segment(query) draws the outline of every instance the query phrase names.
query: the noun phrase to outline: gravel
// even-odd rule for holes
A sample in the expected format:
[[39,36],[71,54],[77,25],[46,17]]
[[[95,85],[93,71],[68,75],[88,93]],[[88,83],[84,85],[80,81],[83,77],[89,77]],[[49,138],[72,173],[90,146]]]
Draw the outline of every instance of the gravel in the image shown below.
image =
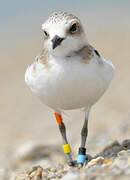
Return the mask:
[[127,139],[120,143],[116,141],[105,147],[102,152],[101,152],[96,155],[88,162],[81,168],[75,167],[70,167],[66,164],[62,154],[61,154],[56,147],[48,146],[36,143],[29,145],[25,145],[15,153],[15,156],[12,156],[12,163],[11,168],[0,169],[0,179],[3,180],[9,179],[10,180],[60,180],[58,179],[65,180],[115,180],[116,178],[119,180],[130,180],[130,140]]

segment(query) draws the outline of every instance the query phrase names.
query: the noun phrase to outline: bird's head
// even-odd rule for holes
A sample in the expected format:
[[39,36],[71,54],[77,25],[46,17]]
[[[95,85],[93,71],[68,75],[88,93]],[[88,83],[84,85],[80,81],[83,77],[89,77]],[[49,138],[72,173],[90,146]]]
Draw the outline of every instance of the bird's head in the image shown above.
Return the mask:
[[42,24],[42,28],[44,35],[44,46],[47,50],[52,56],[62,57],[67,56],[75,51],[79,50],[81,48],[88,43],[87,42],[86,36],[80,21],[76,16],[63,12],[58,12],[60,13],[55,13],[50,16],[45,23]]

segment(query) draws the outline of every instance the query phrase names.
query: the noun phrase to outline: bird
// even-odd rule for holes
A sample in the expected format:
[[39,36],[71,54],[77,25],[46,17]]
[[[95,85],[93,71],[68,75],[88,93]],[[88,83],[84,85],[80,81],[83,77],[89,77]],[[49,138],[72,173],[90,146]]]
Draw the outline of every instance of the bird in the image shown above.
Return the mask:
[[[63,141],[63,151],[65,155],[67,164],[70,166],[74,166],[79,165],[83,166],[85,163],[87,158],[86,149],[86,143],[88,132],[88,122],[90,111],[92,107],[102,96],[108,88],[109,85],[114,76],[115,68],[111,61],[104,59],[94,47],[89,44],[85,31],[81,22],[79,18],[71,13],[63,12],[54,12],[42,25],[43,39],[43,43],[42,52],[37,56],[36,56],[34,61],[27,69],[25,73],[25,81],[27,85],[36,96],[46,105],[53,110],[55,119],[56,119]],[[81,144],[78,151],[78,156],[76,162],[73,160],[72,155],[71,148],[66,135],[66,128],[62,118],[63,113],[67,110],[72,110],[74,109],[84,109],[85,115],[84,123],[81,132]]]

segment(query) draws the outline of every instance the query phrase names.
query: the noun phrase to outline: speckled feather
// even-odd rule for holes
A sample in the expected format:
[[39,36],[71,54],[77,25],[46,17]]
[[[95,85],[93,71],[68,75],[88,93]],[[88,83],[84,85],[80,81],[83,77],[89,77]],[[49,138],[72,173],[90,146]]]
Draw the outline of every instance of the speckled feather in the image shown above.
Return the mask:
[[47,20],[47,21],[44,22],[47,23],[53,23],[51,24],[56,23],[58,23],[64,21],[66,21],[66,23],[70,20],[74,19],[80,22],[81,21],[77,18],[79,17],[74,16],[73,14],[69,14],[66,12],[57,12],[59,13],[56,12],[52,14]]

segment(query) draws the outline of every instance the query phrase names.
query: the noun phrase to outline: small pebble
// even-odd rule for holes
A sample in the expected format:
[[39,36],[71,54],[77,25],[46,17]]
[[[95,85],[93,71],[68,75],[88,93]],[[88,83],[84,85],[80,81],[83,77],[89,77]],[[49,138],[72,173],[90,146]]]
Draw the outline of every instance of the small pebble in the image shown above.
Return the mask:
[[124,140],[122,143],[122,146],[127,149],[130,149],[130,139],[126,139],[128,140]]
[[118,155],[119,157],[126,156],[127,156],[127,151],[125,150],[123,150],[119,152]]
[[[29,162],[25,167],[30,167],[34,165],[40,165],[29,169],[29,170],[24,172],[24,168],[19,170],[24,173],[17,172],[17,170],[11,175],[10,180],[109,180],[116,180],[114,179],[123,180],[130,180],[130,149],[125,148],[126,144],[125,145],[121,145],[116,140],[115,142],[106,147],[103,151],[95,156],[95,158],[89,161],[86,166],[84,165],[80,170],[76,167],[70,167],[65,163],[59,164],[59,160],[58,162],[54,162],[52,159],[46,158],[46,159],[42,157],[39,161],[38,158],[34,158],[33,157],[33,162],[31,156],[25,158],[25,161],[23,159],[23,162]],[[35,157],[35,152],[37,156],[39,151],[33,151]],[[127,141],[127,145],[129,145],[129,141],[128,140],[124,142],[126,143]],[[24,167],[25,166],[18,166],[20,167]],[[31,153],[32,155],[32,151],[30,151]],[[42,154],[40,150],[39,152]],[[26,152],[25,154],[28,156]],[[2,170],[0,174],[2,174]],[[3,178],[3,180],[7,179]],[[35,149],[38,150],[38,148]],[[51,156],[53,156],[52,153]]]
[[104,160],[104,158],[100,156],[100,157],[95,158],[97,159],[92,159],[88,164],[87,166],[90,167],[98,164],[102,164]]
[[56,168],[51,168],[50,170],[55,173],[57,170]]
[[113,163],[115,161],[111,158],[108,158],[104,160],[103,163],[103,167],[106,168],[110,167]]

